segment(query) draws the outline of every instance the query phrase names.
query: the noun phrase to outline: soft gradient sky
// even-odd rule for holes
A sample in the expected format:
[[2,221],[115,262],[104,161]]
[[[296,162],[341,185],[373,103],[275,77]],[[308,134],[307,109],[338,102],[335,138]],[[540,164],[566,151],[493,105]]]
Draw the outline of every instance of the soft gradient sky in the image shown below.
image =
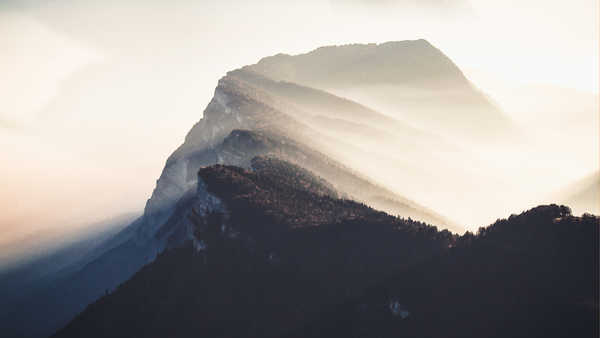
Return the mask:
[[425,38],[444,52],[481,88],[503,105],[510,105],[510,93],[520,86],[540,84],[570,88],[586,93],[598,93],[598,0],[555,1],[439,0],[393,0],[221,1],[87,0],[19,1],[3,0],[0,4],[0,168],[0,250],[39,233],[76,229],[90,222],[143,208],[168,155],[179,145],[210,99],[217,81],[225,72],[279,52],[300,53],[325,45]]

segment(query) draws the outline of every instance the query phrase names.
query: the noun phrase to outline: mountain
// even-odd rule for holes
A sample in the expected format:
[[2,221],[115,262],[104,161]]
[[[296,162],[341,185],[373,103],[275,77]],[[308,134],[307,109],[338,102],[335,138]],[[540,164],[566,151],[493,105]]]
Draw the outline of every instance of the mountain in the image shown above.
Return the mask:
[[337,191],[347,198],[366,203],[375,208],[393,214],[425,221],[429,223],[437,224],[456,232],[465,232],[462,228],[434,212],[392,192],[385,188],[371,182],[368,178],[321,153],[289,138],[272,133],[267,132],[240,130],[233,130],[229,136],[224,140],[222,144],[214,149],[220,162],[229,163],[237,163],[244,167],[248,167],[252,156],[265,155],[275,156],[310,170],[330,182]]
[[[219,80],[212,99],[204,110],[202,118],[191,128],[184,141],[169,157],[144,210],[144,214],[82,259],[85,264],[67,266],[51,286],[40,290],[29,290],[26,300],[0,313],[0,323],[8,336],[40,337],[55,332],[89,304],[131,278],[143,267],[152,262],[164,251],[179,248],[194,240],[195,225],[187,216],[186,208],[192,205],[197,209],[221,207],[209,192],[199,193],[197,172],[200,168],[220,164],[249,169],[255,156],[276,157],[301,167],[328,181],[336,195],[401,217],[408,222],[424,222],[460,233],[465,229],[430,209],[434,201],[450,199],[461,202],[455,192],[480,191],[484,176],[480,175],[482,163],[448,136],[417,127],[346,98],[335,95],[302,77],[290,82],[278,75],[282,70],[268,72],[251,65],[231,72]],[[340,47],[345,53],[337,54],[338,47],[328,47],[318,50],[324,67],[332,66],[332,60],[347,66],[352,64],[353,74],[327,75],[335,79],[327,84],[355,81],[357,85],[372,86],[395,65],[395,84],[413,83],[437,95],[440,89],[430,83],[437,76],[471,94],[470,84],[444,55],[424,41],[383,44],[365,47],[373,56],[358,62],[357,55],[361,55],[363,47]],[[359,77],[357,71],[372,75]],[[428,201],[426,208],[420,201]]]
[[165,251],[126,282],[88,307],[54,337],[176,336],[243,337],[377,336],[452,337],[511,336],[556,337],[574,334],[580,337],[593,336],[598,313],[598,247],[595,242],[600,224],[595,216],[573,217],[567,207],[554,205],[538,207],[481,229],[476,236],[468,232],[460,237],[421,223],[393,217],[353,201],[341,199],[330,183],[300,167],[273,157],[254,157],[249,170],[234,166],[216,165],[199,169],[198,191],[178,203],[175,213],[193,226],[193,237],[183,246]]
[[194,237],[183,247],[166,251],[115,290],[91,305],[71,323],[57,333],[55,337],[90,336],[97,337],[132,336],[155,337],[173,336],[184,337],[201,334],[208,336],[278,336],[310,319],[317,319],[322,308],[360,294],[361,290],[387,275],[392,270],[405,267],[436,254],[454,242],[456,236],[419,222],[397,218],[350,200],[340,199],[331,184],[303,168],[272,157],[255,157],[251,162],[251,171],[235,166],[215,165],[200,169],[197,193],[179,202],[175,213],[192,224]]
[[498,137],[517,134],[513,124],[507,116],[481,92],[475,88],[454,63],[438,49],[425,40],[419,40],[390,42],[379,44],[357,44],[322,47],[305,54],[293,55],[280,54],[262,59],[256,64],[244,68],[278,81],[290,82],[321,89],[348,98],[375,108],[399,119],[449,137],[464,140],[492,142]]
[[[344,196],[365,202],[398,215],[424,220],[462,232],[460,227],[431,211],[372,182],[367,178],[330,157],[315,150],[340,142],[318,132],[276,108],[284,109],[288,104],[234,77],[227,76],[219,81],[214,97],[205,110],[203,119],[191,129],[185,141],[170,157],[142,216],[106,242],[93,256],[87,257],[84,266],[68,267],[68,273],[61,274],[61,278],[45,289],[28,291],[25,301],[10,308],[0,318],[10,336],[26,335],[35,337],[57,329],[88,304],[129,278],[142,267],[155,259],[158,254],[167,248],[179,246],[191,237],[188,223],[174,212],[181,199],[195,189],[197,182],[196,172],[202,166],[218,163],[247,166],[255,155],[274,153],[296,163],[303,165],[328,178]],[[360,153],[351,146],[345,146],[349,155]],[[35,322],[35,326],[26,325]]]
[[[219,163],[238,164],[217,158],[210,150],[221,142],[233,129],[264,131],[282,135],[309,148],[316,149],[333,159],[353,167],[357,167],[364,172],[377,163],[381,163],[381,167],[390,167],[392,161],[397,168],[402,168],[407,174],[412,172],[426,177],[418,182],[437,182],[435,175],[424,174],[409,160],[417,156],[425,163],[434,163],[447,154],[450,146],[435,147],[435,144],[449,144],[440,140],[436,142],[437,137],[416,130],[358,104],[324,92],[292,84],[278,83],[255,74],[240,70],[230,73],[219,81],[214,97],[205,111],[203,119],[191,129],[183,145],[168,159],[165,169],[147,206],[147,214],[159,213],[164,203],[171,204],[194,182],[194,175],[185,175],[203,164]],[[368,137],[361,137],[346,125],[353,125]],[[396,159],[388,154],[402,151],[402,159]],[[168,187],[173,190],[163,189],[163,179]],[[385,139],[385,133],[393,137]],[[190,169],[188,162],[193,164]]]
[[400,270],[362,295],[330,309],[330,313],[285,337],[361,337],[365,336],[392,337],[402,336],[421,337],[597,337],[599,309],[598,295],[598,240],[600,219],[594,216],[574,217],[566,206],[547,205],[535,208],[521,214],[500,220],[486,228],[481,228],[476,236],[466,234],[458,240],[455,247],[420,264]]
[[424,39],[416,40],[398,41],[379,44],[354,44],[339,46],[331,46],[321,47],[308,53],[295,56],[280,54],[262,59],[258,64],[247,67],[254,71],[274,79],[297,83],[319,88],[328,88],[345,86],[350,87],[357,83],[368,84],[407,84],[423,87],[457,86],[464,87],[469,85],[462,73],[444,54]]

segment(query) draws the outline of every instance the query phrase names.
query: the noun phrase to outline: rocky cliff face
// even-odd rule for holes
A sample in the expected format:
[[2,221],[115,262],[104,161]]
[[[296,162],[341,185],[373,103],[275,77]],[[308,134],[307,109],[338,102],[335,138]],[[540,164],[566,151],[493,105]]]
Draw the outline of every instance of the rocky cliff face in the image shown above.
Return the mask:
[[145,207],[144,218],[146,225],[143,232],[152,235],[172,212],[173,206],[185,192],[196,185],[197,171],[202,166],[218,163],[237,165],[252,157],[248,155],[230,159],[226,154],[219,154],[217,148],[234,129],[257,130],[276,130],[280,131],[303,130],[297,127],[298,123],[290,117],[274,108],[275,104],[268,94],[262,92],[235,78],[226,76],[220,80],[215,90],[214,96],[204,111],[203,118],[190,130],[183,143],[169,158],[153,192]]
[[[261,149],[256,149],[249,139],[239,140],[240,134],[232,135],[233,130],[263,131],[279,137],[283,136],[303,149],[320,148],[327,155],[333,158],[341,158],[333,148],[347,149],[348,154],[360,154],[361,150],[357,149],[335,135],[320,131],[318,127],[310,124],[310,116],[317,116],[329,112],[353,121],[385,124],[385,118],[369,109],[326,93],[303,94],[302,98],[291,95],[285,96],[277,91],[279,87],[270,80],[238,70],[220,80],[213,98],[204,112],[204,116],[189,132],[184,142],[170,157],[151,197],[147,203],[143,217],[145,224],[141,233],[142,237],[147,238],[156,232],[161,225],[172,214],[174,205],[186,191],[195,186],[197,170],[204,166],[216,163],[247,166],[251,158],[259,154],[276,151],[286,153],[286,159],[293,161],[299,155],[298,151],[290,153],[290,149],[285,150],[285,140],[270,140],[271,146]],[[450,223],[437,216],[421,207],[405,198],[388,192],[377,197],[403,201],[421,212],[407,212],[405,215],[448,227]],[[338,107],[342,103],[344,108],[336,112],[330,107],[327,112],[314,110],[319,104]],[[401,128],[396,121],[387,123],[394,128]],[[366,202],[366,196],[350,195]],[[302,93],[302,88],[291,91],[295,93]],[[403,210],[392,210],[401,216]],[[226,144],[222,144],[226,137],[231,136]],[[304,158],[300,157],[295,160],[301,162]],[[311,163],[305,161],[305,165],[310,167]],[[418,143],[419,139],[415,137],[413,141]],[[340,184],[340,191],[345,190]]]

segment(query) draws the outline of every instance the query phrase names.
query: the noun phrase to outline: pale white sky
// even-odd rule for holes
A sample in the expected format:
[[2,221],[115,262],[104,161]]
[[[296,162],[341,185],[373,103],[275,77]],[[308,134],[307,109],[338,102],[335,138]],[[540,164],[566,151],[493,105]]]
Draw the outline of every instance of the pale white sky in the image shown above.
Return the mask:
[[0,154],[0,199],[3,209],[0,218],[0,247],[39,229],[67,228],[128,211],[142,209],[169,154],[179,145],[210,99],[217,81],[225,72],[279,52],[300,53],[325,45],[425,38],[444,52],[480,87],[493,97],[503,97],[500,91],[530,84],[554,85],[594,93],[598,93],[598,1],[589,0],[451,1],[363,1],[359,0],[255,1],[94,1],[90,0],[18,1],[7,0],[0,3]]

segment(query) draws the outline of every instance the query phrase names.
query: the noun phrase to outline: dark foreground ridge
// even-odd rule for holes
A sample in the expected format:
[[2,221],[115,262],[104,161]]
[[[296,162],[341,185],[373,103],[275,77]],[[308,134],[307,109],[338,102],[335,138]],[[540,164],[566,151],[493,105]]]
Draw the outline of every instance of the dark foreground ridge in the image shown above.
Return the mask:
[[599,218],[591,215],[573,217],[568,207],[550,205],[537,207],[520,215],[501,220],[486,228],[481,228],[476,236],[467,234],[459,239],[456,246],[441,255],[407,269],[398,271],[395,275],[369,290],[362,296],[336,307],[317,321],[296,332],[288,337],[395,337],[399,336],[416,337],[597,337],[599,331],[598,284],[598,240]]
[[594,336],[598,314],[597,238],[599,222],[596,216],[573,217],[568,208],[554,205],[539,207],[461,237],[425,224],[391,216],[356,202],[342,199],[328,182],[297,166],[269,156],[252,159],[251,170],[217,164],[199,170],[199,184],[224,206],[208,212],[193,208],[194,202],[180,204],[194,225],[194,240],[182,247],[167,250],[113,292],[96,301],[54,337],[338,337],[399,336],[422,337],[535,337]]
[[188,215],[195,225],[196,244],[167,251],[110,294],[91,305],[65,328],[57,333],[57,337],[87,336],[92,337],[127,336],[154,337],[176,336],[183,337],[203,335],[228,337],[239,336],[279,336],[318,318],[323,309],[360,295],[362,291],[396,270],[441,252],[455,241],[456,236],[447,231],[438,232],[435,227],[391,216],[350,200],[338,199],[328,183],[299,167],[274,158],[255,158],[252,162],[253,171],[231,166],[217,165],[200,169],[199,176],[207,191],[215,194],[225,205],[224,212],[211,212],[204,215],[202,209],[191,210]]

